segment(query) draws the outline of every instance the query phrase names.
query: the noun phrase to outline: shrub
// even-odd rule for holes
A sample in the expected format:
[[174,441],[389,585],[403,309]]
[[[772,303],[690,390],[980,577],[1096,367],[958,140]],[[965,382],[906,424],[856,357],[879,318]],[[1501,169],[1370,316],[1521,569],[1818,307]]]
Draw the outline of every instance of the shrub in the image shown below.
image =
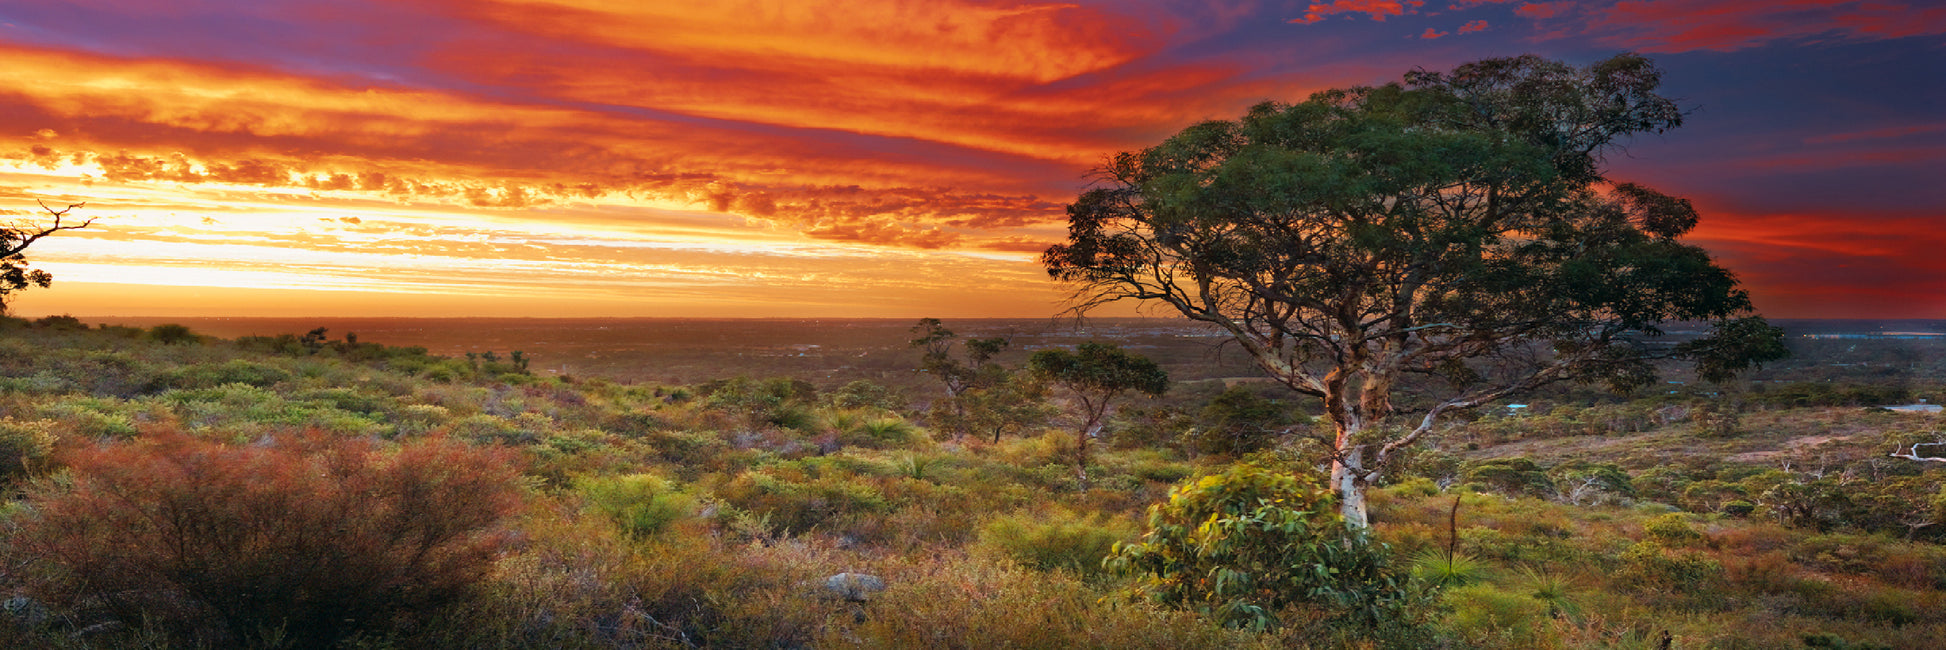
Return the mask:
[[1673,550],[1653,542],[1642,542],[1632,546],[1621,555],[1621,569],[1614,575],[1621,584],[1640,591],[1682,593],[1710,593],[1725,576],[1724,566],[1706,554],[1692,550]]
[[1445,549],[1427,548],[1414,556],[1412,562],[1412,575],[1420,580],[1436,587],[1460,587],[1484,581],[1494,573],[1491,565],[1466,553],[1448,553]]
[[1544,496],[1554,491],[1554,481],[1543,468],[1527,457],[1514,457],[1485,460],[1473,464],[1465,470],[1464,480],[1504,494],[1519,496]]
[[896,413],[905,409],[907,405],[905,398],[891,388],[866,380],[854,380],[823,396],[822,402],[829,407],[842,410],[871,408]]
[[861,424],[858,431],[866,436],[874,443],[870,446],[895,447],[904,447],[923,439],[916,427],[901,418],[891,417],[871,420]]
[[1650,540],[1665,547],[1679,547],[1695,545],[1703,541],[1703,536],[1691,527],[1686,516],[1680,513],[1669,513],[1653,518],[1644,528]]
[[53,452],[56,436],[53,431],[56,423],[50,420],[16,420],[12,417],[0,418],[0,486],[9,483],[20,477],[31,475],[46,464]]
[[159,375],[149,384],[150,391],[159,391],[167,389],[192,389],[213,388],[230,384],[236,384],[260,387],[269,387],[292,378],[291,372],[279,366],[241,359],[233,359],[220,364],[202,364],[177,367]]
[[1103,568],[1103,561],[1114,552],[1115,545],[1133,536],[1134,531],[1104,515],[1085,517],[1064,513],[1049,515],[1024,513],[999,517],[987,523],[979,532],[979,540],[982,545],[1000,552],[1024,566],[1044,571],[1067,570],[1083,575],[1098,575]]
[[1551,618],[1547,604],[1529,595],[1502,589],[1492,585],[1481,584],[1455,588],[1445,593],[1445,599],[1453,608],[1450,623],[1460,635],[1476,647],[1491,648],[1539,648],[1554,647],[1546,637],[1550,629],[1547,623]]
[[1195,609],[1227,625],[1257,629],[1278,627],[1282,616],[1304,609],[1303,617],[1328,619],[1334,628],[1374,632],[1398,621],[1410,600],[1406,579],[1388,566],[1385,549],[1360,532],[1349,531],[1335,512],[1332,496],[1311,478],[1241,463],[1224,472],[1185,483],[1171,492],[1169,500],[1150,509],[1149,528],[1139,543],[1119,547],[1111,566],[1138,574],[1137,594],[1165,603]]
[[577,483],[577,488],[593,509],[611,519],[628,537],[640,539],[658,534],[675,522],[693,515],[696,510],[696,500],[678,490],[663,478],[650,474],[633,474],[623,476],[583,479]]
[[201,339],[191,329],[183,325],[170,323],[156,325],[148,330],[148,336],[157,342],[165,345],[198,343]]
[[729,505],[763,519],[773,534],[805,533],[817,528],[846,523],[860,516],[881,514],[891,509],[883,495],[871,485],[839,476],[800,479],[753,471],[743,473],[716,490],[715,494]]
[[276,633],[302,647],[328,647],[349,636],[427,614],[462,597],[490,570],[501,538],[492,531],[519,503],[516,474],[508,453],[479,450],[444,441],[423,441],[383,454],[366,443],[311,436],[247,446],[226,446],[165,432],[144,442],[90,446],[70,453],[71,481],[39,485],[13,542],[15,549],[41,566],[28,586],[30,593],[81,621],[102,617],[129,623],[148,620],[191,644],[234,645],[263,642]]

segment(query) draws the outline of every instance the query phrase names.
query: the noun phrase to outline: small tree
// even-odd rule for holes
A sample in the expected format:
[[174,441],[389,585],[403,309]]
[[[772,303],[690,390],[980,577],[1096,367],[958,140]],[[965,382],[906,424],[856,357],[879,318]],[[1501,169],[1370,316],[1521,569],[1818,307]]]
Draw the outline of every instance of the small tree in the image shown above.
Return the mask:
[[[1448,73],[1413,71],[1402,83],[1319,92],[1301,104],[1259,104],[1240,120],[1198,123],[1150,150],[1117,154],[1102,172],[1105,182],[1069,205],[1069,241],[1046,250],[1042,260],[1052,277],[1076,286],[1076,312],[1120,300],[1153,301],[1227,333],[1267,374],[1295,392],[1318,398],[1336,432],[1329,444],[1332,480],[1349,526],[1366,525],[1365,491],[1393,457],[1431,432],[1441,416],[1560,380],[1601,381],[1620,391],[1653,383],[1657,358],[1691,359],[1705,379],[1720,380],[1754,364],[1784,356],[1781,331],[1754,317],[1748,296],[1705,250],[1678,241],[1699,219],[1689,201],[1603,176],[1602,154],[1637,133],[1661,133],[1682,121],[1674,102],[1655,93],[1661,74],[1645,57],[1624,54],[1582,69],[1529,56],[1465,64]],[[1394,390],[1412,376],[1429,392],[1412,423],[1395,422]],[[1709,321],[1713,334],[1675,346],[1658,341],[1670,321]]]
[[30,245],[59,231],[85,228],[95,222],[93,217],[78,223],[63,223],[69,212],[85,205],[76,203],[56,211],[41,202],[40,207],[53,218],[51,224],[33,220],[17,220],[0,223],[0,313],[5,313],[10,295],[34,285],[43,288],[51,286],[52,276],[43,270],[31,269],[23,253]]
[[953,342],[957,335],[935,318],[922,318],[911,330],[916,336],[909,344],[924,351],[921,370],[939,378],[947,392],[947,399],[934,405],[929,416],[934,426],[951,432],[956,440],[971,432],[992,433],[995,443],[1004,434],[1021,430],[1045,420],[1050,414],[1045,404],[1046,386],[1030,377],[1021,377],[993,359],[1011,344],[1005,337],[967,339],[963,344],[965,360],[953,355]]
[[922,318],[911,330],[916,336],[909,345],[924,350],[921,369],[936,376],[944,385],[949,397],[957,397],[969,390],[995,385],[1005,381],[1008,372],[992,359],[1010,345],[1009,339],[998,337],[968,339],[964,342],[965,360],[961,360],[952,354],[953,341],[959,336],[945,327],[938,318]]
[[1076,472],[1080,487],[1085,490],[1089,481],[1086,469],[1090,441],[1098,436],[1108,417],[1115,399],[1131,391],[1158,397],[1169,388],[1168,374],[1150,359],[1122,351],[1115,345],[1085,342],[1072,352],[1061,350],[1041,350],[1031,356],[1028,365],[1030,372],[1068,390],[1081,403],[1083,422],[1077,432],[1075,454]]

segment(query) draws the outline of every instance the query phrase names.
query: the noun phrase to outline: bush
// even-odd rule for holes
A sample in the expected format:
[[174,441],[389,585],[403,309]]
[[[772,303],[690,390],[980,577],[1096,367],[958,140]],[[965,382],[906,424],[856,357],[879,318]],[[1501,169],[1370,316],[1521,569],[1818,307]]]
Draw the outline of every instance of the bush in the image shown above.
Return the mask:
[[201,339],[189,327],[178,324],[159,324],[149,329],[147,334],[152,340],[165,345],[198,343]]
[[666,480],[651,474],[632,474],[624,476],[585,479],[577,483],[577,488],[593,509],[611,519],[629,537],[639,539],[655,535],[666,529],[673,523],[693,515],[696,510],[696,500],[679,491]]
[[165,432],[144,442],[93,446],[70,453],[71,481],[39,485],[13,542],[14,549],[43,569],[31,575],[27,591],[79,622],[101,619],[158,624],[185,643],[228,646],[265,642],[278,635],[300,647],[328,647],[349,636],[426,615],[463,597],[491,569],[501,538],[493,530],[519,503],[516,473],[508,453],[479,450],[444,441],[422,441],[385,454],[364,443],[311,436],[248,446],[226,446]]
[[1119,547],[1111,566],[1138,574],[1137,594],[1171,605],[1193,608],[1227,625],[1261,630],[1277,627],[1288,614],[1325,619],[1333,628],[1373,634],[1400,621],[1409,601],[1408,580],[1388,566],[1385,549],[1360,532],[1349,531],[1335,512],[1332,495],[1310,479],[1250,464],[1239,464],[1220,474],[1185,483],[1171,492],[1168,502],[1150,508],[1149,529],[1139,543]]
[[168,389],[202,389],[234,384],[262,387],[270,387],[293,378],[293,374],[280,366],[240,359],[234,359],[218,364],[205,364],[181,366],[162,373],[152,380],[148,387],[150,391],[157,392]]
[[1024,566],[1044,571],[1067,570],[1083,575],[1097,575],[1103,570],[1103,560],[1113,553],[1117,544],[1133,536],[1134,531],[1102,514],[1088,518],[1060,512],[1052,517],[1038,514],[1017,514],[996,518],[981,528],[978,539],[982,545],[1000,552]]
[[8,484],[21,477],[32,475],[45,466],[53,453],[56,437],[53,431],[56,424],[53,420],[16,420],[12,417],[0,418],[0,485]]

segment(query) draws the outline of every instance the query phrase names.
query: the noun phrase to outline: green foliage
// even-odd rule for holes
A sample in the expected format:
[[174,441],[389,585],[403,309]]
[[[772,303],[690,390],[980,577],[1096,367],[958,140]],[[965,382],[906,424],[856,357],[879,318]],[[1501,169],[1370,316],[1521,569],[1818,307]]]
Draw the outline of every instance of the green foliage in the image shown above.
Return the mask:
[[808,404],[816,399],[815,387],[802,380],[785,377],[757,380],[746,377],[709,382],[700,388],[708,406],[738,415],[752,426],[775,426],[788,429],[807,430],[813,428],[815,421]]
[[1452,607],[1451,622],[1461,637],[1478,647],[1503,648],[1540,648],[1549,647],[1545,637],[1550,636],[1549,624],[1552,619],[1549,604],[1529,594],[1488,584],[1471,584],[1447,590],[1443,595],[1444,601]]
[[1313,481],[1251,464],[1239,464],[1222,473],[1187,482],[1171,492],[1168,502],[1150,508],[1149,528],[1140,542],[1119,547],[1112,567],[1137,575],[1136,594],[1170,605],[1192,608],[1224,624],[1258,630],[1275,628],[1296,609],[1307,609],[1354,628],[1371,629],[1400,616],[1412,598],[1405,579],[1387,565],[1384,548],[1360,532],[1349,530],[1331,510],[1332,498]]
[[1471,464],[1464,472],[1464,480],[1492,490],[1512,495],[1545,496],[1554,491],[1554,481],[1545,470],[1530,458],[1520,457],[1486,460]]
[[1724,566],[1703,552],[1689,549],[1674,549],[1653,541],[1644,541],[1631,546],[1620,557],[1621,566],[1615,577],[1618,581],[1632,589],[1653,592],[1694,594],[1707,593],[1718,590],[1724,575]]
[[1212,398],[1198,414],[1196,427],[1186,443],[1199,453],[1240,456],[1270,448],[1283,437],[1284,430],[1298,421],[1289,406],[1263,397],[1256,392],[1242,386],[1233,386]]
[[1096,396],[1103,401],[1130,391],[1158,397],[1169,388],[1168,374],[1150,359],[1121,350],[1117,345],[1085,341],[1072,352],[1057,349],[1041,350],[1031,356],[1028,363],[1029,370],[1045,377],[1057,384],[1084,395]]
[[84,622],[104,615],[124,621],[158,621],[179,639],[232,646],[266,641],[265,635],[279,634],[294,646],[326,648],[349,636],[425,615],[468,595],[472,586],[487,575],[500,545],[494,528],[520,502],[509,457],[442,442],[415,443],[387,453],[356,442],[318,437],[285,439],[274,444],[231,447],[175,435],[156,435],[141,442],[87,447],[70,458],[71,479],[36,487],[12,541],[17,557],[39,568],[27,586],[36,597]]
[[995,362],[995,357],[1010,345],[1010,341],[1003,337],[969,339],[964,342],[964,360],[954,356],[952,350],[954,340],[959,336],[945,327],[938,318],[921,318],[911,330],[916,337],[909,342],[910,346],[923,350],[921,370],[938,378],[945,386],[949,397],[956,397],[971,389],[994,386],[1006,380],[1011,373],[1007,369]]
[[1112,520],[1105,515],[1083,516],[1061,511],[1010,514],[997,517],[980,528],[978,539],[981,545],[998,551],[1023,565],[1042,571],[1065,570],[1084,575],[1097,575],[1104,569],[1104,560],[1114,553],[1116,545],[1134,537],[1135,530],[1124,522]]
[[184,365],[159,374],[151,384],[153,390],[212,388],[229,384],[238,384],[259,387],[269,387],[293,378],[295,374],[282,365],[272,364],[243,359],[231,359],[220,363]]
[[744,473],[713,491],[716,496],[735,508],[764,518],[771,532],[779,534],[806,533],[818,528],[842,525],[859,516],[880,515],[890,510],[890,505],[883,494],[872,485],[838,476],[805,476],[786,471],[776,473],[754,471]]
[[1688,517],[1680,513],[1669,513],[1652,519],[1644,528],[1649,541],[1664,547],[1677,548],[1697,545],[1703,541],[1704,537],[1689,524]]
[[1115,345],[1085,341],[1072,352],[1057,349],[1041,350],[1029,357],[1028,368],[1031,373],[1064,388],[1078,399],[1082,408],[1083,421],[1076,432],[1074,462],[1082,489],[1088,489],[1089,442],[1100,434],[1116,398],[1130,392],[1159,396],[1169,388],[1169,376],[1154,362],[1144,357],[1122,351]]
[[33,475],[47,466],[52,456],[57,437],[54,431],[57,423],[50,420],[17,420],[11,417],[0,418],[0,485],[10,485],[23,477]]
[[[1426,422],[1512,392],[1570,379],[1625,392],[1655,383],[1659,359],[1686,359],[1711,382],[1784,356],[1783,332],[1756,316],[1748,295],[1705,249],[1679,241],[1700,219],[1690,201],[1606,178],[1604,154],[1635,136],[1679,127],[1683,114],[1674,101],[1657,93],[1662,72],[1642,55],[1623,54],[1583,67],[1527,56],[1471,62],[1447,72],[1413,70],[1399,84],[1320,91],[1302,103],[1260,103],[1236,121],[1202,121],[1148,149],[1117,154],[1100,171],[1101,182],[1068,205],[1068,240],[1045,250],[1041,259],[1050,276],[1075,288],[1079,313],[1116,300],[1150,301],[1228,334],[1275,382],[1319,399],[1337,428],[1332,454],[1347,516],[1365,525],[1364,487],[1399,447],[1422,438],[1425,428],[1392,424],[1394,391],[1414,372],[1431,373],[1437,381],[1421,383]],[[1709,321],[1711,334],[1673,346],[1653,344],[1670,322]]]
[[843,410],[858,409],[875,409],[896,413],[904,411],[907,406],[905,398],[889,387],[866,380],[855,380],[825,394],[822,399],[826,407]]
[[576,482],[577,490],[594,510],[608,517],[629,537],[639,539],[661,534],[674,523],[695,515],[697,507],[695,499],[677,489],[667,480],[652,474],[632,474],[623,476],[584,478]]
[[1465,553],[1447,553],[1445,549],[1426,548],[1412,558],[1411,567],[1412,576],[1434,587],[1458,587],[1479,583],[1495,575],[1491,565]]

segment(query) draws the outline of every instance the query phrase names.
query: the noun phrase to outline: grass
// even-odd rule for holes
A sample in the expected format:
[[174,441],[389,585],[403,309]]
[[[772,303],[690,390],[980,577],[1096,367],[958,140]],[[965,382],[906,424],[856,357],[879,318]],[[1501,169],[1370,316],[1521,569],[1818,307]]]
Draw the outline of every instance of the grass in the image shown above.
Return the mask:
[[[1089,492],[1075,489],[1065,433],[1048,427],[999,442],[939,442],[924,422],[890,408],[826,399],[792,380],[754,379],[683,386],[532,375],[384,346],[287,347],[166,332],[37,328],[3,320],[0,336],[0,479],[9,496],[0,533],[0,597],[29,596],[53,615],[35,622],[0,615],[0,645],[23,647],[193,647],[209,643],[166,621],[121,620],[119,631],[75,636],[113,608],[23,590],[54,569],[19,546],[24,501],[86,477],[85,452],[174,432],[244,450],[306,432],[394,451],[437,438],[515,455],[522,508],[478,590],[411,624],[374,625],[339,647],[613,648],[618,647],[1078,647],[1083,648],[1336,647],[1329,636],[1243,631],[1127,597],[1132,578],[1101,570],[1100,557],[1143,532],[1143,512],[1177,481],[1221,469],[1230,457],[1185,455],[1177,447],[1099,448]],[[1676,647],[1799,647],[1806,636],[1898,648],[1920,648],[1946,631],[1930,613],[1946,608],[1946,520],[1929,506],[1946,470],[1883,458],[1887,450],[1938,429],[1939,417],[1870,412],[1854,407],[1770,408],[1743,412],[1734,436],[1704,438],[1661,397],[1574,406],[1452,424],[1371,499],[1377,536],[1437,594],[1429,604],[1439,647],[1654,647],[1666,629]],[[889,588],[865,604],[830,600],[817,586],[840,571],[880,575]],[[1517,491],[1459,482],[1483,460],[1527,458]],[[1619,468],[1630,490],[1575,496],[1567,481],[1603,464]],[[1805,517],[1779,519],[1780,509],[1800,507]],[[891,394],[855,384],[845,394]]]

